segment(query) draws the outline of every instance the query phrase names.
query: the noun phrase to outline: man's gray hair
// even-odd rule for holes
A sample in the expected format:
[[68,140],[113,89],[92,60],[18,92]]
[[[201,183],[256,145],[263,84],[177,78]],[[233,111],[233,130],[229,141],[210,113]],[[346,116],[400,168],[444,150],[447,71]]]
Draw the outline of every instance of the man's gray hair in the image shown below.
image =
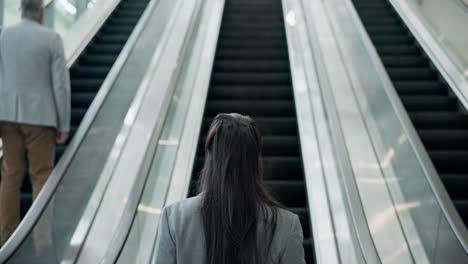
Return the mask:
[[21,4],[22,16],[28,18],[37,19],[40,15],[40,13],[43,7],[43,0],[21,0]]

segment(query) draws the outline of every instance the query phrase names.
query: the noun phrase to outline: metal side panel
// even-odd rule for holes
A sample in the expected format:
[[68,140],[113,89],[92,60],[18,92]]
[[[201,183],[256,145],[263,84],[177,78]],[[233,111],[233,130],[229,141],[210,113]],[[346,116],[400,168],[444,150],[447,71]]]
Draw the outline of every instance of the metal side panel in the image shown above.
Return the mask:
[[[404,21],[406,25],[435,65],[449,85],[454,94],[455,94],[464,108],[468,111],[468,65],[462,62],[461,54],[457,54],[451,46],[444,42],[444,36],[436,33],[432,25],[420,12],[415,6],[414,1],[389,0]],[[453,0],[443,4],[441,8],[459,7],[459,18],[458,22],[464,23],[468,23],[468,16],[466,12],[466,2],[458,4],[461,6],[457,6],[455,2],[465,0]],[[463,35],[467,41],[466,27],[464,33],[460,32],[460,39]],[[451,15],[456,15],[452,11]],[[458,26],[454,24],[453,27]]]
[[[362,243],[366,241],[361,239],[362,249],[365,250],[364,255],[368,263],[413,263],[414,259],[408,247],[408,243],[400,223],[397,212],[386,184],[384,176],[379,165],[381,160],[376,155],[361,111],[356,97],[353,91],[353,87],[348,70],[341,52],[340,44],[344,40],[334,32],[334,22],[326,3],[322,1],[316,1],[311,6],[311,24],[315,26],[318,41],[328,77],[330,88],[323,91],[328,100],[326,105],[334,124],[334,130],[336,143],[345,145],[343,149],[349,156],[342,159],[344,164],[348,163],[351,169],[351,173],[342,175],[347,178],[351,174],[353,179],[347,181],[350,188],[354,185],[354,190],[359,196],[354,198],[354,192],[347,192],[351,199],[361,202],[364,216],[354,207],[353,214],[361,217],[356,218],[359,225],[366,223],[366,227],[361,230],[368,228],[371,241],[370,246]],[[343,8],[341,4],[339,7],[335,6],[333,12],[340,12]]]
[[[140,39],[140,35],[156,34],[151,27],[147,28],[142,21],[132,34],[87,112],[75,136],[34,204],[12,237],[0,251],[0,262],[4,263],[8,259],[13,263],[25,263],[24,257],[35,257],[32,253],[34,243],[32,230],[36,229],[36,222],[43,214],[47,210],[57,216],[49,225],[50,231],[60,235],[53,238],[52,245],[49,245],[56,255],[60,257],[64,255],[71,239],[72,234],[81,216],[95,186],[103,167],[104,161],[110,154],[110,147],[114,144],[128,108],[137,91],[128,87],[137,87],[141,81],[149,60],[146,51],[153,50],[157,43],[150,37]],[[84,168],[81,164],[87,164]]]
[[198,135],[195,131],[199,131],[206,92],[209,82],[221,17],[224,1],[205,1],[197,31],[192,41],[191,50],[183,61],[183,66],[161,135],[158,141],[155,154],[151,157],[151,167],[148,172],[146,183],[134,217],[131,229],[117,263],[128,263],[134,261],[140,263],[150,263],[152,258],[156,257],[153,253],[160,214],[163,207],[172,199],[179,200],[186,197],[190,180],[193,157],[196,150]]
[[[346,215],[346,212],[335,211],[331,201],[331,191],[341,195],[341,190],[329,189],[328,181],[333,177],[337,177],[337,167],[335,157],[326,153],[332,154],[333,148],[328,130],[328,121],[325,116],[318,73],[314,63],[318,63],[314,57],[308,36],[306,21],[302,9],[301,1],[287,1],[283,1],[284,18],[288,42],[288,46],[298,122],[301,146],[304,163],[305,177],[307,184],[308,202],[310,206],[310,211],[316,258],[317,263],[342,263],[338,245],[345,240],[350,243],[343,247],[342,255],[346,255],[347,263],[358,263],[354,246],[351,239],[346,239],[338,241],[344,237],[351,237],[350,223],[337,215]],[[334,220],[345,220],[341,224],[344,229],[334,225]],[[337,234],[344,230],[345,232]]]
[[[183,57],[186,42],[197,16],[200,0],[188,1],[169,1],[176,4],[175,15],[169,23],[167,39],[161,49],[157,50],[148,69],[149,73],[141,85],[143,91],[136,99],[142,103],[135,102],[128,114],[133,116],[134,122],[128,136],[125,140],[125,146],[113,171],[112,177],[90,229],[89,234],[84,243],[77,263],[99,263],[105,260],[105,255],[113,244],[108,242],[113,242],[118,235],[121,224],[127,217],[127,210],[134,202],[139,193],[134,192],[135,188],[141,188],[144,181],[140,174],[141,169],[147,167],[146,153],[145,148],[154,148],[162,128],[180,69],[179,56]],[[149,149],[150,153],[155,150]]]
[[[115,9],[121,0],[98,0],[94,5],[92,9],[86,11],[78,20],[75,24],[66,34],[64,38],[65,53],[67,57],[68,66],[71,67],[76,60],[80,55],[105,22],[109,16]],[[51,0],[50,3],[51,3],[55,0]]]
[[[350,1],[332,0],[326,3],[327,9],[336,37],[342,39],[339,43],[344,64],[347,70],[352,86],[352,92],[357,102],[378,162],[374,164],[369,164],[381,170],[384,176],[382,180],[387,186],[411,254],[417,263],[436,263],[435,256],[439,254],[446,255],[452,255],[453,259],[465,259],[466,255],[460,242],[455,235],[458,231],[448,224],[447,219],[459,218],[412,124],[385,70]],[[446,218],[446,212],[453,217]]]

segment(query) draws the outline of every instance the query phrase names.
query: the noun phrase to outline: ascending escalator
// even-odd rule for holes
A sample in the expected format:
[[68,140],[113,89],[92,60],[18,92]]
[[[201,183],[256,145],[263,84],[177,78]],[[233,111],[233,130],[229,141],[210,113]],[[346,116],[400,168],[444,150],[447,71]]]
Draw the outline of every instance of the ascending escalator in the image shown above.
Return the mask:
[[[289,64],[287,43],[282,11],[281,0],[227,0],[223,17],[204,117],[199,146],[192,182],[194,187],[204,160],[203,145],[209,124],[218,113],[228,113],[235,112],[251,116],[257,123],[264,137],[264,150],[263,148],[265,176],[268,185],[277,198],[291,211],[300,216],[305,238],[304,244],[306,255],[307,263],[314,263],[309,213],[295,109]],[[195,194],[193,188],[191,194]]]
[[468,225],[468,118],[459,107],[457,99],[450,94],[448,86],[420,47],[388,0],[353,0],[356,8],[370,37],[374,44],[403,103],[445,186],[464,222]]
[[[70,70],[72,91],[71,99],[72,103],[71,124],[71,136],[73,136],[78,128],[88,108],[91,104],[121,51],[148,4],[149,0],[122,0],[79,58]],[[21,204],[22,217],[23,217],[31,205],[32,199],[32,194],[29,176],[26,176],[22,187]],[[56,159],[58,161],[66,149],[67,145],[57,146]]]

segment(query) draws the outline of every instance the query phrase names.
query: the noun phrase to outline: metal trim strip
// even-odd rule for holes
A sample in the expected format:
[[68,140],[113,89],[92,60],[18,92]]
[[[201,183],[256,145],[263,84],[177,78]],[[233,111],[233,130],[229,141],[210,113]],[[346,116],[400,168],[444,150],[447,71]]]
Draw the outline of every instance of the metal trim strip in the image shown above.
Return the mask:
[[[67,148],[62,157],[57,164],[43,189],[33,204],[28,212],[11,237],[0,250],[0,263],[6,262],[17,249],[30,232],[50,200],[52,196],[59,184],[83,140],[103,103],[110,91],[120,72],[128,58],[143,28],[141,19],[133,32],[113,66],[84,117],[74,137]],[[69,64],[71,59],[68,59]]]

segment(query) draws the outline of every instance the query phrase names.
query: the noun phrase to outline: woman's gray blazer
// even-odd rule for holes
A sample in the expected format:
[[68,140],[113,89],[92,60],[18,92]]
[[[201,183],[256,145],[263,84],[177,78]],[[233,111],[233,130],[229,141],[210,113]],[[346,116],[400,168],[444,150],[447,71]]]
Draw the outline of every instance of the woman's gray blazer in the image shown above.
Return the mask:
[[[155,264],[205,264],[205,243],[200,211],[201,197],[197,196],[189,199],[178,202],[165,208],[161,216],[155,251],[156,260]],[[305,264],[303,244],[303,233],[298,216],[280,208],[278,218],[278,223],[276,231],[274,235],[270,251],[271,259],[267,264]],[[259,243],[260,246],[268,243]]]

